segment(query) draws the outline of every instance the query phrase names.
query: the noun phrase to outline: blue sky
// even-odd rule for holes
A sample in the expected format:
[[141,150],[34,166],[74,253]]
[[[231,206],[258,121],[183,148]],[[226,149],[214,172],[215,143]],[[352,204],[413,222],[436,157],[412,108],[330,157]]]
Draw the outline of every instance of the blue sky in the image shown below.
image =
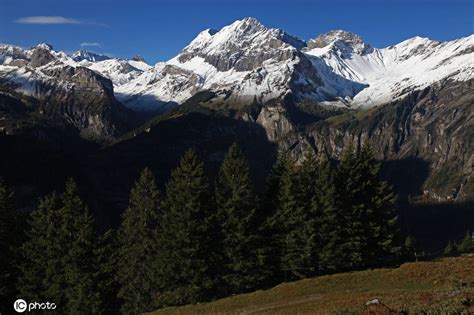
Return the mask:
[[171,1],[131,0],[0,0],[0,42],[29,47],[43,41],[52,44],[56,50],[73,51],[83,47],[96,52],[111,54],[117,57],[130,58],[139,53],[150,63],[169,59],[175,55],[202,30],[208,28],[218,29],[236,20],[249,16],[255,17],[266,26],[280,28],[302,39],[306,40],[333,29],[344,29],[358,34],[375,47],[384,47],[417,35],[437,40],[450,40],[474,33],[474,0],[332,0],[328,1],[278,0],[177,0]]

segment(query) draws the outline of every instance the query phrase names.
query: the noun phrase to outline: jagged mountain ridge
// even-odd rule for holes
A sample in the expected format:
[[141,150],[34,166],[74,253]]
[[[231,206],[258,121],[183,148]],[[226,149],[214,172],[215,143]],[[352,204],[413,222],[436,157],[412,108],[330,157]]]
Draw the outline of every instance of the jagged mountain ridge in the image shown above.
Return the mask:
[[[138,111],[157,110],[162,111],[182,103],[200,91],[206,90],[217,92],[219,101],[246,103],[258,102],[263,103],[271,99],[285,97],[289,92],[298,100],[308,99],[329,105],[343,106],[351,108],[377,106],[402,97],[415,90],[419,90],[447,78],[464,81],[474,77],[474,35],[448,42],[436,42],[426,38],[416,37],[386,48],[374,48],[356,34],[340,30],[332,31],[305,42],[278,29],[268,28],[253,18],[245,18],[224,27],[219,31],[208,29],[203,31],[175,57],[166,62],[160,62],[153,67],[140,60],[126,60],[111,58],[81,50],[69,56],[61,52],[55,52],[47,45],[59,61],[72,67],[84,66],[111,80],[114,85],[114,94],[125,106]],[[0,78],[4,72],[4,66],[24,68],[33,51],[3,44],[0,48]]]
[[[41,44],[30,49],[25,49],[7,45],[0,45],[0,98],[8,100],[17,99],[11,103],[23,103],[21,110],[21,118],[17,116],[16,121],[28,121],[28,125],[32,125],[34,121],[48,121],[48,124],[69,126],[77,130],[84,138],[101,140],[112,139],[129,129],[130,122],[134,120],[134,114],[115,99],[113,91],[113,83],[103,75],[84,66],[84,61],[77,63],[69,56],[62,52],[55,52],[51,45]],[[13,124],[8,124],[9,128],[2,126],[2,130],[8,134],[22,132]],[[1,117],[8,122],[8,113],[12,110],[8,105],[11,101],[5,101],[6,109],[6,115]],[[109,61],[108,60],[96,63],[98,64]]]
[[474,35],[449,42],[437,42],[424,38],[416,37],[383,49],[373,48],[358,35],[340,30],[321,35],[306,43],[278,29],[267,28],[252,17],[235,22],[217,31],[210,29],[203,31],[175,57],[150,69],[135,79],[121,86],[116,91],[119,98],[129,107],[139,110],[181,104],[199,91],[208,90],[221,93],[223,98],[235,101],[251,102],[255,99],[260,102],[283,96],[290,92],[300,100],[309,99],[329,105],[345,106],[353,108],[380,105],[402,97],[415,90],[419,90],[431,84],[447,78],[464,81],[473,77],[474,61]]
[[[310,65],[309,60],[299,51],[306,44],[278,29],[270,29],[265,27],[253,18],[248,18],[241,21],[237,21],[217,31],[209,29],[202,32],[174,58],[165,63],[159,63],[153,68],[145,72],[136,79],[118,88],[117,93],[120,99],[128,106],[141,110],[161,104],[153,104],[154,99],[160,101],[164,106],[168,103],[180,104],[198,92],[205,90],[210,90],[222,93],[222,97],[232,101],[252,102],[255,98],[261,102],[282,96],[287,92],[291,85],[300,86],[300,89],[314,89],[321,83],[317,74]],[[299,81],[299,73],[305,73],[307,79]]]
[[104,61],[105,60],[111,59],[111,58],[105,55],[95,53],[87,51],[88,50],[81,49],[72,54],[71,57],[74,61],[79,62],[84,60],[92,62]]

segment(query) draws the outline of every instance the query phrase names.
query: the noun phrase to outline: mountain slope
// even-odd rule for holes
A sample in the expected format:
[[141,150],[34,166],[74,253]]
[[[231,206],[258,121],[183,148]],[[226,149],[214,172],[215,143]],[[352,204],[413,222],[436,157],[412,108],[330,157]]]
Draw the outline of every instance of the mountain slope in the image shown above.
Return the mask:
[[21,113],[23,120],[28,120],[31,124],[36,120],[47,120],[49,124],[69,126],[79,131],[83,137],[103,140],[113,138],[130,128],[135,115],[118,102],[114,97],[112,82],[98,73],[76,63],[68,56],[61,52],[54,51],[51,46],[42,44],[28,50],[10,46],[0,46],[0,53],[2,64],[0,68],[0,97],[5,100],[3,109],[6,113],[2,120],[2,126],[5,132],[12,134],[20,132],[20,128],[14,128],[15,124],[8,122],[14,118],[7,116],[15,102],[10,99],[15,99],[23,106],[17,106]]
[[[398,268],[388,269],[378,269],[317,277],[279,285],[271,289],[233,296],[209,303],[179,307],[171,307],[156,311],[150,314],[294,314],[360,314],[367,309],[366,303],[371,300],[377,299],[389,307],[398,311],[404,310],[413,313],[470,313],[474,311],[472,303],[474,284],[474,278],[471,267],[474,262],[474,256],[466,256],[455,258],[445,258],[440,261],[408,263],[402,265]],[[450,272],[446,274],[448,268]]]
[[416,37],[383,49],[373,48],[363,42],[361,38],[354,34],[342,31],[338,31],[322,35],[312,41],[305,51],[309,55],[314,56],[313,63],[321,72],[326,65],[333,72],[323,77],[326,84],[336,89],[345,87],[331,78],[333,73],[355,82],[368,86],[357,93],[343,103],[353,106],[371,106],[383,104],[406,95],[415,90],[419,90],[444,79],[463,81],[474,77],[474,35],[449,42],[436,42],[426,38]]

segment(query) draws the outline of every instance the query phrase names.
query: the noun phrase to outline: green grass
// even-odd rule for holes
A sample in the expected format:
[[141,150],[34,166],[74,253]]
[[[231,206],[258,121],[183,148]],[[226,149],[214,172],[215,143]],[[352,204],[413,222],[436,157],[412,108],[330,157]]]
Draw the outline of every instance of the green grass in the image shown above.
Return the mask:
[[474,312],[474,256],[464,256],[455,258],[449,258],[428,262],[406,263],[397,268],[388,268],[346,273],[324,276],[288,283],[284,283],[268,290],[234,296],[203,304],[161,309],[152,314],[159,314],[314,314],[361,313],[367,300],[376,298],[393,309],[400,310],[405,307],[411,314],[423,311],[434,314],[464,311],[466,314]]

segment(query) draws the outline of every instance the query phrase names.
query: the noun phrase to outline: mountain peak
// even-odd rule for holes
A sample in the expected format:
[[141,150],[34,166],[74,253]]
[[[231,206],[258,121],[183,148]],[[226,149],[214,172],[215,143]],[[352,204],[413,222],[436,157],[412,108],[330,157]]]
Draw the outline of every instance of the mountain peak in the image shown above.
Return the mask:
[[241,34],[253,34],[259,32],[268,30],[269,29],[262,24],[255,18],[251,17],[247,17],[243,19],[235,21],[235,22],[230,25],[223,28],[222,30],[226,29],[231,32],[235,32]]
[[241,20],[237,20],[231,25],[241,25],[257,27],[261,28],[262,27],[266,27],[255,18],[253,17],[246,17]]
[[132,59],[132,61],[145,62],[144,56],[143,58],[141,55],[135,55]]
[[217,32],[211,29],[207,29],[203,31],[187,46],[182,51],[178,56],[174,58],[180,65],[196,57],[204,58],[207,63],[212,65],[220,71],[226,71],[232,69],[239,71],[248,71],[260,67],[263,61],[271,58],[280,59],[292,59],[291,52],[282,53],[281,49],[286,48],[292,51],[299,50],[306,45],[305,42],[298,39],[287,34],[282,30],[273,28],[267,28],[254,18],[249,17],[237,21],[224,27]]
[[94,53],[83,49],[80,49],[71,55],[71,57],[74,61],[79,62],[85,60],[92,62],[95,62],[102,61],[110,59],[108,56]]
[[49,44],[45,43],[39,43],[36,47],[36,48],[48,50],[48,51],[53,50],[53,46]]
[[332,45],[334,49],[340,52],[344,57],[355,51],[359,55],[367,53],[371,51],[371,47],[369,44],[365,43],[361,36],[354,33],[342,30],[332,30],[313,39],[308,42],[308,47],[309,49],[326,47]]

